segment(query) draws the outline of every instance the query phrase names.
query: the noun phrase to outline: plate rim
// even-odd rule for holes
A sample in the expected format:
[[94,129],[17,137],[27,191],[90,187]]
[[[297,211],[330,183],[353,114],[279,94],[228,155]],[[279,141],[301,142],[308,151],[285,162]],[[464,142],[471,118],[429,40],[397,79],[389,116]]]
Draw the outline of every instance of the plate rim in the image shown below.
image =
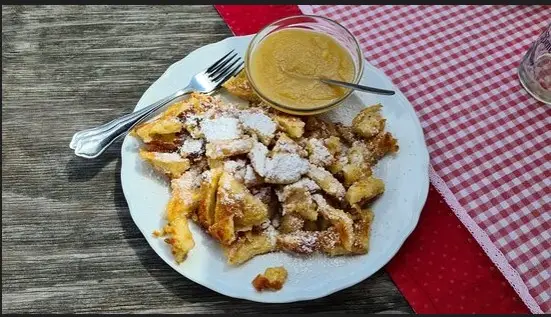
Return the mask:
[[[134,215],[131,210],[128,197],[130,196],[125,189],[125,183],[122,165],[124,161],[125,151],[125,146],[131,136],[126,135],[121,146],[121,167],[120,174],[121,186],[128,208],[131,217],[135,225],[153,250],[163,261],[182,276],[200,285],[218,293],[229,297],[263,303],[288,303],[312,300],[322,298],[353,286],[367,279],[381,269],[391,261],[417,226],[424,206],[428,196],[430,182],[429,178],[430,158],[423,129],[420,121],[412,105],[401,91],[384,72],[371,64],[364,56],[364,72],[367,69],[378,74],[382,79],[390,84],[397,93],[392,97],[401,99],[400,102],[408,106],[409,111],[411,111],[415,120],[415,124],[422,141],[422,148],[420,160],[426,176],[422,180],[419,199],[415,201],[415,205],[411,208],[418,211],[410,221],[399,242],[394,244],[395,248],[390,254],[389,258],[379,267],[373,273],[361,274],[356,275],[356,279],[350,279],[336,287],[327,288],[312,295],[307,295],[297,296],[291,299],[286,299],[278,300],[279,297],[272,297],[268,298],[258,297],[251,297],[246,294],[234,293],[226,288],[217,288],[194,277],[186,275],[178,269],[174,261],[170,261],[160,254],[152,244],[151,234],[145,233],[137,223]],[[184,62],[185,59],[191,55],[206,47],[219,45],[224,42],[231,41],[238,39],[248,38],[252,39],[254,34],[243,36],[234,36],[228,37],[217,42],[207,44],[192,51],[184,57],[171,64],[143,93],[133,110],[135,111],[141,108],[140,102],[153,86],[158,81],[168,74],[177,65]]]

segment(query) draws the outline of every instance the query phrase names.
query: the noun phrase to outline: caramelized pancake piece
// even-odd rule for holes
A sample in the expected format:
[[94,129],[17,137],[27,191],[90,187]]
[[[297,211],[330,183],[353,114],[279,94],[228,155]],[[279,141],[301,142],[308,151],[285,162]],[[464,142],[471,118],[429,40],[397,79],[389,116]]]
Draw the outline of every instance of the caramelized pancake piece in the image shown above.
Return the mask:
[[179,133],[172,133],[170,134],[160,134],[154,135],[154,139],[147,143],[145,143],[143,148],[147,151],[152,152],[177,152],[184,141],[183,136]]
[[326,254],[332,256],[355,254],[366,254],[369,250],[369,239],[373,217],[373,213],[369,210],[363,210],[360,214],[360,218],[353,223],[353,243],[351,249],[347,250],[343,245],[340,238],[340,235],[335,227],[331,227],[320,233],[319,242],[320,250]]
[[257,291],[270,290],[280,290],[285,282],[287,278],[287,271],[284,267],[280,266],[281,267],[273,267],[267,268],[263,274],[258,274],[252,282],[253,285]]
[[161,118],[141,124],[134,128],[132,134],[138,136],[143,142],[147,143],[151,142],[156,139],[160,135],[173,135],[179,132],[183,129],[183,123],[176,118],[168,117],[166,118]]
[[363,178],[371,176],[372,174],[371,168],[366,164],[358,165],[350,163],[352,164],[347,164],[342,167],[342,173],[344,180],[344,184],[346,188],[350,186],[357,181]]
[[364,138],[368,139],[378,134],[384,130],[386,120],[383,118],[380,111],[382,106],[379,104],[368,107],[363,110],[353,119],[352,124],[352,130],[358,135]]
[[315,165],[322,167],[326,167],[334,163],[335,159],[333,155],[326,146],[322,140],[315,138],[308,139],[306,144],[306,148],[309,154],[309,162]]
[[252,148],[255,141],[251,138],[245,138],[243,139],[230,140],[212,141],[206,145],[206,156],[211,159],[221,159],[248,153]]
[[203,228],[208,229],[214,222],[216,200],[216,196],[218,187],[218,183],[221,176],[223,172],[223,168],[217,168],[206,171],[202,174],[203,178],[200,188],[200,193],[201,199],[197,213],[198,222],[200,223]]
[[327,167],[328,172],[329,171],[335,176],[342,178],[343,170],[344,166],[348,164],[348,158],[346,154],[347,153],[339,153],[335,160],[332,164]]
[[285,132],[280,132],[277,140],[272,150],[273,153],[292,153],[300,155],[302,157],[308,156],[308,152],[299,145],[296,141],[290,138]]
[[227,171],[223,171],[219,179],[214,210],[214,222],[209,228],[209,233],[216,239],[225,245],[229,245],[235,241],[236,237],[236,218],[244,215],[243,206],[244,208],[245,194],[243,188],[247,189],[231,175]]
[[231,94],[237,97],[248,101],[252,104],[257,104],[261,102],[261,100],[258,96],[253,90],[247,78],[246,74],[244,70],[242,70],[235,76],[226,81],[222,86]]
[[368,252],[369,248],[369,240],[372,222],[373,222],[374,216],[373,212],[369,209],[365,209],[360,212],[360,218],[354,224],[354,234],[355,238],[352,250],[355,254],[364,254]]
[[150,152],[140,149],[139,154],[142,159],[150,163],[154,168],[168,176],[170,178],[175,178],[179,177],[186,171],[190,168],[190,162],[187,158],[183,158],[177,153]]
[[397,141],[389,132],[384,132],[379,134],[374,137],[369,141],[368,146],[371,152],[371,164],[375,164],[384,156],[389,153],[394,153],[398,152],[399,148]]
[[358,180],[365,178],[371,175],[372,173],[369,163],[370,162],[371,152],[363,142],[357,141],[352,144],[352,146],[348,149],[347,154],[348,164],[345,164],[342,169],[342,172],[344,180],[344,185],[348,187]]
[[167,219],[169,222],[174,220],[179,217],[188,217],[195,212],[199,205],[201,199],[200,190],[200,170],[197,168],[192,168],[183,174],[178,178],[172,180],[171,183],[172,192],[171,197],[167,206]]
[[305,124],[303,120],[298,117],[291,116],[278,112],[277,114],[273,114],[272,117],[276,122],[278,124],[278,128],[292,138],[299,138],[303,136],[305,130]]
[[172,118],[176,118],[180,113],[188,111],[192,109],[192,102],[190,102],[194,97],[192,93],[189,97],[173,103],[167,107],[167,108],[160,116],[161,119]]
[[360,166],[369,163],[371,152],[365,143],[360,141],[357,141],[352,144],[352,146],[348,149],[347,153],[349,162],[356,165]]
[[335,126],[332,122],[326,121],[316,116],[308,116],[306,119],[305,129],[305,133],[306,137],[311,138],[315,138],[324,139],[328,138],[332,136],[338,136],[338,132]]
[[162,235],[167,235],[168,237],[164,240],[167,244],[171,245],[172,253],[174,256],[177,263],[180,263],[184,261],[188,253],[195,245],[191,232],[189,229],[188,220],[184,217],[179,217],[169,222],[163,229]]
[[331,226],[325,230],[320,232],[319,235],[318,243],[320,251],[330,256],[334,256],[350,254],[350,251],[347,251],[342,245],[341,238],[339,233],[336,228]]
[[298,181],[302,175],[306,174],[309,168],[308,161],[297,154],[291,153],[274,153],[271,158],[266,159],[264,173],[266,183],[277,184],[289,184]]
[[325,168],[329,171],[334,175],[341,178],[343,166],[349,163],[347,154],[348,146],[340,138],[335,136],[332,136],[324,140],[326,147],[334,158],[334,160]]
[[284,234],[294,232],[303,229],[305,222],[301,217],[295,214],[289,213],[281,217],[279,228],[278,227],[279,232],[283,233]]
[[324,144],[332,156],[336,157],[340,153],[341,153],[343,149],[343,145],[339,137],[335,136],[331,136],[328,138],[324,139]]
[[361,206],[370,200],[383,193],[385,188],[383,181],[371,176],[364,179],[358,181],[348,188],[346,195],[346,201],[352,206],[357,205]]
[[338,134],[338,135],[348,145],[352,145],[357,139],[357,138],[352,129],[352,127],[343,125],[342,123],[335,123],[335,129],[337,130]]
[[211,169],[223,168],[225,164],[225,161],[222,159],[214,159],[208,158],[207,161],[208,167]]
[[183,100],[175,103],[169,106],[166,111],[161,114],[162,118],[176,117],[180,117],[184,114],[191,112],[197,113],[201,113],[220,105],[220,101],[212,96],[201,93],[194,92],[190,94],[189,98]]
[[239,119],[244,129],[252,135],[256,135],[261,142],[265,145],[269,145],[274,137],[276,130],[277,126],[275,122],[267,115],[262,111],[258,109],[244,110],[240,112]]
[[342,246],[348,251],[352,250],[352,245],[354,241],[353,225],[353,221],[351,217],[346,213],[343,210],[337,209],[328,204],[326,200],[321,195],[317,194],[313,196],[313,198],[318,206],[318,211],[324,218],[328,220],[336,230],[339,235]]
[[271,252],[275,250],[275,235],[277,234],[273,228],[269,227],[268,229],[259,233],[254,233],[251,231],[246,232],[243,236],[239,237],[234,243],[229,246],[224,246],[224,250],[229,264],[236,265],[242,264],[255,256]]
[[324,169],[320,167],[310,164],[310,168],[307,174],[307,176],[317,183],[321,189],[330,195],[340,199],[344,198],[346,191],[344,187],[331,173]]
[[319,232],[313,231],[294,231],[294,232],[283,234],[279,234],[277,237],[277,248],[281,250],[293,253],[304,254],[310,254],[318,250],[318,242]]
[[[278,193],[278,198],[282,205],[283,211],[281,212],[285,215],[294,213],[299,215],[304,219],[314,221],[318,218],[318,213],[310,192],[307,186],[300,181],[293,184],[284,186]],[[308,180],[313,183],[311,180],[307,179]]]
[[268,219],[268,208],[259,198],[255,196],[240,182],[236,180],[233,176],[226,172],[224,172],[220,179],[219,183],[215,215],[215,221],[234,215],[235,227],[238,230],[249,228],[259,225]]
[[219,241],[222,245],[229,245],[233,243],[236,239],[235,230],[234,215],[232,214],[218,220],[212,225],[208,228],[208,231],[212,237]]

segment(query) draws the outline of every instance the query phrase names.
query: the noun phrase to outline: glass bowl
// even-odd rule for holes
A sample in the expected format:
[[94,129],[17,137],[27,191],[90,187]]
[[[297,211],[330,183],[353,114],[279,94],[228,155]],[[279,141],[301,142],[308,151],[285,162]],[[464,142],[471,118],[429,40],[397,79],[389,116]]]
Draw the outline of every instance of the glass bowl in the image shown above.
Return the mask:
[[297,28],[309,30],[321,33],[329,36],[335,40],[349,53],[354,65],[354,77],[352,83],[359,84],[362,77],[364,62],[363,56],[358,42],[354,36],[344,27],[340,24],[334,21],[324,17],[312,15],[300,15],[296,16],[292,16],[278,20],[266,26],[254,36],[249,45],[245,57],[245,69],[247,77],[253,89],[261,99],[271,106],[281,111],[296,115],[309,115],[321,113],[331,110],[337,106],[350,96],[352,90],[348,89],[342,97],[325,105],[306,109],[294,107],[276,102],[267,97],[258,88],[250,72],[251,57],[260,43],[269,35],[280,30],[292,28]]

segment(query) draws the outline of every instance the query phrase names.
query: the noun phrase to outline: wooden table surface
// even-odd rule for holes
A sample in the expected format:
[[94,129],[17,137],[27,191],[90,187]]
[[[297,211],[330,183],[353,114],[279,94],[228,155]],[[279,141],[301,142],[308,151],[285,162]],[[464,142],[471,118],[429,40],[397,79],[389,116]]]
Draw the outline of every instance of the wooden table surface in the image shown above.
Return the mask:
[[120,184],[120,141],[98,160],[86,160],[75,157],[68,146],[73,132],[103,123],[132,109],[147,87],[162,74],[167,67],[193,50],[232,35],[213,6],[2,6],[2,313],[54,312],[178,312],[185,313],[240,312],[284,313],[299,312],[412,312],[407,303],[383,270],[355,286],[318,300],[288,304],[263,304],[228,298],[188,280],[165,264],[149,246],[131,219]]

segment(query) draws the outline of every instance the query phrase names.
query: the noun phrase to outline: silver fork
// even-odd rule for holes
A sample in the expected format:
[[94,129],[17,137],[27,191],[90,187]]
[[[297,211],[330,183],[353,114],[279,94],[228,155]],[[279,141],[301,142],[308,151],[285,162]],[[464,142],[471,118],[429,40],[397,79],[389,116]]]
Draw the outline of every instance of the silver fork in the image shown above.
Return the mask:
[[164,106],[172,102],[177,98],[194,91],[205,93],[210,93],[217,89],[228,79],[242,69],[243,63],[242,59],[232,50],[206,69],[193,76],[190,82],[187,86],[164,98],[138,111],[124,115],[105,124],[92,128],[80,131],[74,134],[69,147],[74,150],[76,155],[85,158],[93,159],[99,156],[117,139],[130,131],[133,127]]

